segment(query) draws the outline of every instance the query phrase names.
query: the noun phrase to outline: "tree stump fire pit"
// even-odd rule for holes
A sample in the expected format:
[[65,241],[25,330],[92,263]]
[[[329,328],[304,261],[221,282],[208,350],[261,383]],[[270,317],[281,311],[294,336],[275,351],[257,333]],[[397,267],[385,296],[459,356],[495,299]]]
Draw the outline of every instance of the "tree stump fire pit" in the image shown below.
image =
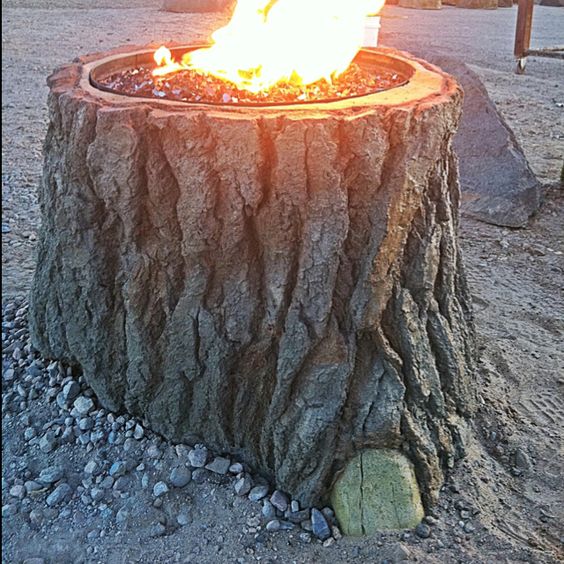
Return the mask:
[[389,49],[361,50],[357,64],[393,70],[405,78],[403,86],[347,99],[281,106],[195,103],[125,96],[92,85],[120,69],[132,68],[149,61],[150,51],[88,57],[58,70],[50,79],[50,124],[45,146],[44,177],[40,193],[43,224],[32,296],[31,319],[34,344],[44,355],[76,363],[104,406],[145,417],[154,429],[173,441],[204,442],[217,450],[235,454],[306,505],[326,497],[346,466],[367,451],[402,453],[412,462],[425,505],[434,504],[446,470],[463,452],[461,430],[473,407],[473,335],[470,301],[457,242],[459,192],[457,164],[451,145],[461,110],[461,91],[454,79],[425,62]]

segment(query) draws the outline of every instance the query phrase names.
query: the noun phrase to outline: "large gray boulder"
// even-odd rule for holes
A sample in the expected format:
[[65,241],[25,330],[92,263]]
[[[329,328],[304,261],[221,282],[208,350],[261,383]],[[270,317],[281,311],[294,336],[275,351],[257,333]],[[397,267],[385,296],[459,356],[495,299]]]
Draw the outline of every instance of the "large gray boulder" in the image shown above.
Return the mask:
[[459,159],[460,177],[462,192],[462,214],[485,222],[508,227],[523,227],[539,208],[542,200],[542,187],[528,164],[527,160],[513,132],[489,96],[479,76],[460,60],[446,55],[421,49],[417,53],[457,78],[465,92],[462,117],[458,131],[454,139],[454,147]]

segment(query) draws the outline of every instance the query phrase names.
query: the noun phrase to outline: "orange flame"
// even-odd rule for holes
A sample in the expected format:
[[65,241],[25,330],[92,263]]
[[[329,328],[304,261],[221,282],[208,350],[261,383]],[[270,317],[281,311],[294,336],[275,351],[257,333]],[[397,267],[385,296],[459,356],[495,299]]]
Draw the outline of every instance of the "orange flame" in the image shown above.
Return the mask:
[[213,43],[211,47],[189,52],[183,55],[181,62],[174,61],[169,50],[164,47],[159,48],[154,55],[158,67],[152,72],[156,76],[161,76],[184,69],[193,69],[235,83],[238,88],[254,92],[266,90],[283,80],[298,85],[310,84],[324,78],[330,80],[346,70],[362,45],[366,15],[378,13],[385,0],[238,0],[230,22],[212,35]]

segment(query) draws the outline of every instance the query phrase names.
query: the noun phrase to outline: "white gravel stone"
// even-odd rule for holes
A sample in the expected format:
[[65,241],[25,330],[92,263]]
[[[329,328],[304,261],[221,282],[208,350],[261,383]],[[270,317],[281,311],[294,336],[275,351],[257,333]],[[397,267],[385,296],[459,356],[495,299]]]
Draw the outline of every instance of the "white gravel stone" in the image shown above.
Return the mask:
[[159,497],[165,494],[169,491],[169,489],[166,483],[162,481],[159,481],[154,485],[153,490],[153,494],[155,497]]
[[74,401],[73,406],[74,408],[79,415],[84,416],[88,414],[94,407],[94,402],[89,398],[82,396],[80,396]]
[[136,424],[133,433],[133,437],[137,440],[141,440],[144,436],[144,431],[143,427],[138,424]]

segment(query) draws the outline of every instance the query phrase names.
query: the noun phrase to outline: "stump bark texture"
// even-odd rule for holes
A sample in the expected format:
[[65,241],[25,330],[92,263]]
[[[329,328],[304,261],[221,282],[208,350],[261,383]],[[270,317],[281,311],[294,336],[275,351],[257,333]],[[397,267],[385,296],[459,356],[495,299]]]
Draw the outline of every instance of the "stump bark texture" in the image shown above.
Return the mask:
[[34,345],[47,356],[77,363],[105,406],[145,417],[153,428],[174,441],[202,441],[216,449],[238,455],[305,504],[319,501],[348,460],[366,448],[403,449],[413,461],[425,504],[434,503],[446,469],[462,453],[461,424],[472,412],[473,333],[470,300],[457,241],[459,193],[457,163],[451,147],[461,110],[461,92],[455,80],[432,66],[390,51],[379,50],[417,69],[407,87],[351,101],[281,109],[214,108],[135,99],[99,92],[88,84],[88,70],[97,57],[60,68],[50,79],[50,124],[45,145],[44,176],[40,192],[43,225],[30,310]]

